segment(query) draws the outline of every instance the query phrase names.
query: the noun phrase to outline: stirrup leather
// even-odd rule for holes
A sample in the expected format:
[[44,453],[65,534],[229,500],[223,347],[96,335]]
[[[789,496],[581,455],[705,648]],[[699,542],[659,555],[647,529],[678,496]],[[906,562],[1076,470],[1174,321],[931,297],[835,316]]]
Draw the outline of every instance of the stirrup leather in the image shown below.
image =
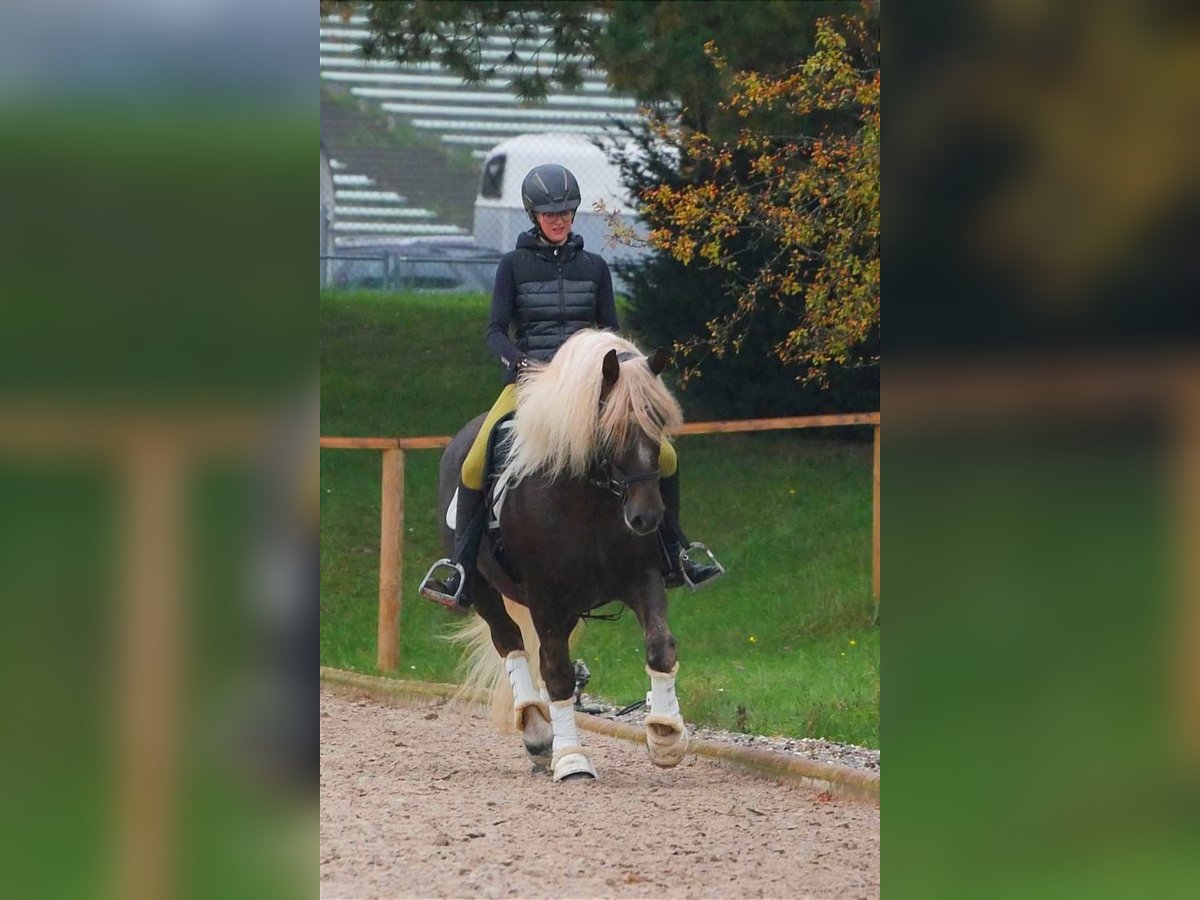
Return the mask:
[[[679,566],[678,570],[684,582],[688,587],[693,592],[711,584],[725,574],[725,569],[708,547],[700,542],[693,542],[679,554]],[[685,562],[692,562],[699,565],[711,565],[719,571],[715,574],[698,583],[693,582],[688,576]],[[692,550],[707,555],[709,562],[698,562],[691,554]]]
[[[423,578],[419,588],[419,593],[426,598],[438,603],[455,609],[459,608],[459,600],[465,587],[466,579],[465,572],[461,564],[453,562],[449,559],[445,558],[434,563]],[[435,589],[431,583],[435,572],[441,568],[446,568],[457,572],[460,577],[457,591],[451,595]],[[449,579],[451,575],[447,574],[445,579],[441,579],[443,584]]]

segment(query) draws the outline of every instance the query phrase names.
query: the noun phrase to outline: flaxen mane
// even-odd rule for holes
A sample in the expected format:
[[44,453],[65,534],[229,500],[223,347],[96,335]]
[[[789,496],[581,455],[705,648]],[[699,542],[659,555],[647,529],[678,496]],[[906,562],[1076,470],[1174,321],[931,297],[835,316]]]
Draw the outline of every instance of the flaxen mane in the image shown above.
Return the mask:
[[[536,472],[551,477],[562,475],[583,476],[597,455],[623,446],[632,438],[634,428],[639,428],[655,443],[682,423],[681,408],[661,380],[651,371],[643,353],[632,343],[611,332],[589,329],[574,334],[546,365],[529,369],[521,376],[517,388],[518,405],[515,420],[515,437],[510,458],[510,476],[514,481]],[[603,383],[603,358],[612,349],[623,359],[619,376],[602,409],[598,403]]]

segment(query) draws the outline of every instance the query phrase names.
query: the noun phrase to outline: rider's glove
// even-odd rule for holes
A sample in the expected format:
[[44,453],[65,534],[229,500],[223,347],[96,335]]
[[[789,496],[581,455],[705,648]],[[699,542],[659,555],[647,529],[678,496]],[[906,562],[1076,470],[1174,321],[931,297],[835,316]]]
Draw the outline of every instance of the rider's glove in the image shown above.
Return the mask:
[[517,373],[520,373],[524,371],[531,365],[532,361],[528,356],[521,356],[516,362],[514,367]]

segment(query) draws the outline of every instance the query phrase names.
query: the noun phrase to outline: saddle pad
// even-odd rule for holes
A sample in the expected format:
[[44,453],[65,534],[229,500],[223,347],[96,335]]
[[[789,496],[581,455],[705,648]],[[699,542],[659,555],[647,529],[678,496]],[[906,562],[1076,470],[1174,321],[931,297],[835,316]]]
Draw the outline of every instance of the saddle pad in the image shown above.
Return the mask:
[[[485,479],[485,485],[489,478],[494,478],[494,485],[491,492],[488,525],[489,529],[498,527],[500,513],[509,485],[506,466],[508,453],[511,443],[513,422],[510,415],[496,425],[493,431]],[[459,492],[457,488],[446,510],[445,520],[448,527],[453,530],[456,526],[456,515]]]
[[514,422],[510,415],[495,427],[492,443],[492,450],[489,460],[489,471],[495,479],[490,498],[488,529],[498,528],[501,511],[509,488],[508,468],[507,463],[513,437]]

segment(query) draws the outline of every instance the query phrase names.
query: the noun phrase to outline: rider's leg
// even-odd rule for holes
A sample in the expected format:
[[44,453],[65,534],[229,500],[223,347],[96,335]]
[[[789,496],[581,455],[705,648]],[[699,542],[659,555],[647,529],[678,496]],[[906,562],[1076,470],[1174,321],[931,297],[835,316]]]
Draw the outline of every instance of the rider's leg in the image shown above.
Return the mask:
[[696,588],[722,575],[724,569],[714,565],[699,564],[690,559],[686,552],[691,544],[682,529],[680,521],[680,494],[677,458],[673,447],[665,438],[660,446],[659,467],[661,480],[660,487],[665,507],[663,521],[660,528],[667,555],[667,565],[664,570],[664,579],[667,587],[677,587],[689,582]]
[[[501,418],[515,410],[516,400],[515,385],[506,385],[484,421],[465,459],[461,470],[455,519],[455,545],[451,557],[434,565],[461,566],[464,572],[473,569],[484,530],[485,511],[482,504],[487,451],[491,433],[495,425]],[[471,602],[464,588],[460,594],[462,579],[456,567],[445,580],[429,578],[425,586],[444,596],[458,596],[458,606],[466,608]]]

